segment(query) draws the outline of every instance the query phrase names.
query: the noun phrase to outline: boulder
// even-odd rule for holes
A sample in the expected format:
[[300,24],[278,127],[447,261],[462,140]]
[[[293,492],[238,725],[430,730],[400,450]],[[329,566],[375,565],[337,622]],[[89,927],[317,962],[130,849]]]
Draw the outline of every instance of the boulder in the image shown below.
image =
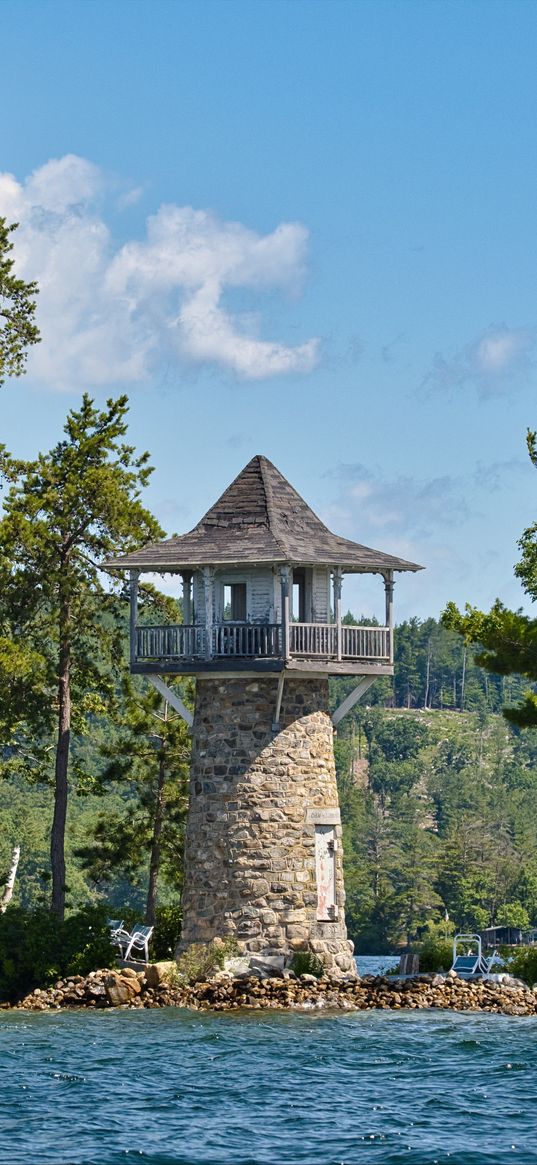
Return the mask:
[[271,978],[275,977],[280,978],[284,978],[284,971],[285,959],[284,955],[277,955],[269,956],[258,955],[250,957],[250,968],[252,972],[258,975],[262,978]]
[[242,956],[232,957],[225,960],[223,970],[228,973],[234,978],[242,978],[247,977],[250,973],[250,956],[248,955]]
[[131,1003],[141,992],[141,984],[136,974],[132,977],[122,972],[120,973],[112,971],[104,978],[104,986],[108,1000],[112,1006],[119,1006]]
[[153,988],[163,985],[168,985],[173,984],[177,976],[177,962],[173,961],[161,961],[146,965],[145,973],[145,982],[149,988]]

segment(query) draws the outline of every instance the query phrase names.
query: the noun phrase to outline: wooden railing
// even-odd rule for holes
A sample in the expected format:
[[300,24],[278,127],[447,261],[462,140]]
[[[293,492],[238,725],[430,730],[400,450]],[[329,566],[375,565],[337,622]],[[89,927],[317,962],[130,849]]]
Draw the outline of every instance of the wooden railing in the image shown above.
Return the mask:
[[290,654],[311,657],[375,660],[390,660],[390,628],[341,625],[339,651],[338,650],[338,630],[336,624],[291,623],[290,628]]
[[[177,660],[236,657],[249,658],[280,658],[283,650],[282,629],[280,623],[254,624],[226,622],[213,627],[211,631],[211,652],[207,653],[207,634],[205,628],[192,625],[154,626],[139,626],[136,631],[136,659],[141,662],[145,660]],[[390,629],[385,627],[341,626],[338,643],[338,629],[335,624],[313,623],[290,623],[289,628],[289,655],[308,658],[329,659],[390,661]]]
[[336,653],[336,626],[332,624],[291,623],[289,627],[290,651],[292,655],[297,655],[321,657],[333,657]]
[[390,660],[390,630],[386,627],[379,627],[349,626],[342,623],[341,630],[341,654],[344,659],[359,659]]
[[149,659],[176,659],[204,657],[205,653],[206,636],[204,627],[182,624],[169,626],[141,626],[137,628],[137,656],[138,660]]
[[226,657],[233,656],[266,658],[279,656],[281,652],[280,640],[281,636],[281,628],[279,624],[242,624],[224,623],[213,628],[213,656],[218,657]]
[[[216,657],[239,656],[253,658],[279,657],[281,651],[281,628],[279,624],[235,624],[227,622],[213,627],[211,635],[211,656]],[[205,628],[191,625],[175,625],[166,627],[150,626],[137,628],[137,659],[190,659],[206,657],[207,636]]]

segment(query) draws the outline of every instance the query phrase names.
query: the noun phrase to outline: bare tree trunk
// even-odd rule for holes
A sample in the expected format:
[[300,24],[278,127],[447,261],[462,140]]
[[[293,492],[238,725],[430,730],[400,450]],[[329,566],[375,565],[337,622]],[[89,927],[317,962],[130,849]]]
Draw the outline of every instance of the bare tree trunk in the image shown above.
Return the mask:
[[161,837],[164,818],[164,789],[166,773],[164,743],[163,739],[160,755],[157,788],[156,794],[150,862],[149,879],[145,916],[145,923],[150,926],[155,924],[158,881],[160,867],[161,849]]
[[20,856],[20,846],[16,845],[13,850],[10,869],[3,893],[0,902],[0,913],[4,914],[12,897],[17,870]]
[[426,671],[426,682],[424,700],[424,708],[427,709],[428,707],[430,683],[431,654],[431,643],[429,639],[427,650]]
[[466,675],[466,671],[467,649],[465,645],[463,652],[462,673],[461,681],[460,698],[460,708],[461,712],[464,711],[465,683]]
[[58,716],[58,733],[56,753],[54,810],[51,834],[51,861],[52,885],[51,910],[63,921],[65,909],[66,874],[65,861],[65,838],[68,792],[68,771],[71,721],[71,693],[70,682],[71,652],[70,625],[71,615],[68,597],[63,594],[60,599],[59,630],[60,647],[59,651],[58,694],[59,707]]

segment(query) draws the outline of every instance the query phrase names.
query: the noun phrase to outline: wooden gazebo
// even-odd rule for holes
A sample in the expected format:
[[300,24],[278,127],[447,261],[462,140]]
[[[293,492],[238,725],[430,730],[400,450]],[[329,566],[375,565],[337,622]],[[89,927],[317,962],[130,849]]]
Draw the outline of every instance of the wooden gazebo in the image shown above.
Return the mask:
[[[416,564],[332,534],[268,458],[255,455],[190,533],[155,543],[107,563],[107,567],[131,571],[131,670],[135,673],[159,675],[185,675],[296,672],[374,677],[393,674],[393,572],[421,570]],[[173,625],[138,625],[138,579],[143,571],[181,577],[183,622]],[[385,621],[383,626],[349,626],[342,623],[341,591],[344,574],[378,574],[385,588]]]

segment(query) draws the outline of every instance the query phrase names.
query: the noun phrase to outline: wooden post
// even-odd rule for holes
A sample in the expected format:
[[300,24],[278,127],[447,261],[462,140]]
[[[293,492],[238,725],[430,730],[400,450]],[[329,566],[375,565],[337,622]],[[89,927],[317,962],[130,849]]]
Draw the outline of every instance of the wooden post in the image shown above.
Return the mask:
[[385,622],[388,629],[389,641],[389,662],[393,663],[394,656],[393,637],[393,600],[394,588],[393,571],[388,571],[384,573],[385,593],[385,605],[386,611]]
[[213,656],[212,644],[213,624],[214,596],[214,568],[207,567],[203,569],[205,609],[205,657],[210,660]]
[[192,624],[192,572],[182,572],[181,574],[183,589],[183,624],[187,626]]
[[289,629],[290,619],[290,599],[289,595],[290,575],[290,569],[287,565],[280,568],[281,593],[281,616],[282,638],[282,655],[285,660],[288,660],[290,656],[290,633]]
[[341,611],[341,602],[342,572],[340,567],[335,567],[333,574],[334,610],[336,629],[336,652],[337,660],[340,661],[342,657]]
[[137,624],[138,602],[138,590],[139,570],[131,570],[130,575],[130,658],[131,668],[137,661]]

